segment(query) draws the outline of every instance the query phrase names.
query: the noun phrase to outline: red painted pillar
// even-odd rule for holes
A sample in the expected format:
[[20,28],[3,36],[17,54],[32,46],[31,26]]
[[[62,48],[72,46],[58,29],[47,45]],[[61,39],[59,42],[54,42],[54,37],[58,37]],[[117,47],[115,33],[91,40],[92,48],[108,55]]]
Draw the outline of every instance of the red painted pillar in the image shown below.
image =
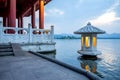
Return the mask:
[[11,27],[16,27],[16,0],[9,0],[9,7],[8,20],[8,26]]
[[18,17],[18,28],[21,28],[21,17]]
[[7,17],[5,17],[7,16],[3,17],[3,26],[6,27],[7,25]]
[[19,28],[23,28],[23,18],[24,17],[20,16],[18,18],[18,26]]
[[32,14],[31,17],[32,28],[35,28],[35,9],[36,11],[35,7],[36,9],[35,5],[33,5],[31,11]]
[[[23,16],[21,16],[21,28],[23,28]],[[22,29],[21,34],[23,34],[23,30]]]
[[[20,17],[19,15],[18,20],[18,28],[23,28],[23,17],[22,16]],[[21,34],[24,32],[22,31],[17,32],[20,34]]]
[[[3,27],[7,27],[8,26],[7,24],[8,20],[7,22],[7,17],[5,15],[3,18]],[[5,30],[5,33],[7,33],[7,30]]]
[[44,29],[44,0],[39,0],[39,8],[40,6],[39,11],[39,27],[40,29]]
[[[8,0],[8,26],[11,27],[16,27],[16,0]],[[13,34],[16,32],[13,30],[8,30],[8,33]]]
[[23,16],[21,16],[21,28],[23,28]]

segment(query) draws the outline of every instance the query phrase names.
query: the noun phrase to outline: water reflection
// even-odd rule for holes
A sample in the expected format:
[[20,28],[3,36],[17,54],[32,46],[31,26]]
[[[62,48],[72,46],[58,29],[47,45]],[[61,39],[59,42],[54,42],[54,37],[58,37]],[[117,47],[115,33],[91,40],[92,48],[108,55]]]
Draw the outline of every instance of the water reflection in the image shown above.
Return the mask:
[[55,59],[56,57],[56,52],[53,52],[44,54],[46,56],[50,58]]
[[89,71],[94,73],[98,72],[96,71],[97,69],[97,63],[95,61],[89,60],[83,60],[80,62],[81,68],[82,68],[86,70],[87,71]]
[[[80,67],[86,70],[86,71],[89,71],[99,76],[99,77],[103,78],[104,76],[97,70],[97,65],[101,60],[99,57],[97,60],[85,59],[81,57],[78,58],[78,60],[80,62],[80,64],[78,63],[78,66],[80,68]],[[44,54],[45,56],[49,57],[49,58],[56,59],[57,57],[56,56],[57,55],[55,51],[54,53],[46,53],[46,54]],[[74,66],[74,65],[73,65]],[[80,65],[80,66],[79,66]],[[76,67],[77,67],[77,66]]]
[[78,59],[80,62],[80,67],[86,70],[87,71],[89,71],[101,77],[103,77],[103,75],[97,71],[97,64],[100,60],[101,59],[93,60],[88,59],[90,60],[82,58],[78,58]]
[[[96,66],[96,73],[94,73],[100,76],[101,76],[101,74],[105,77],[101,80],[120,80],[120,64],[119,66],[120,62],[120,39],[98,39],[98,44],[97,48],[102,52],[102,54],[97,56],[102,59],[100,60],[94,60],[92,61],[97,63]],[[80,40],[76,39],[58,39],[56,40],[55,40],[57,44],[56,45],[56,52],[57,54],[55,55],[57,60],[59,60],[66,63],[76,67],[79,68],[81,68],[81,63],[84,63],[84,60],[78,59],[79,58],[77,57],[81,55],[76,52],[80,47],[80,46],[81,45]],[[79,42],[80,44],[78,44]],[[69,45],[71,46],[68,46]]]

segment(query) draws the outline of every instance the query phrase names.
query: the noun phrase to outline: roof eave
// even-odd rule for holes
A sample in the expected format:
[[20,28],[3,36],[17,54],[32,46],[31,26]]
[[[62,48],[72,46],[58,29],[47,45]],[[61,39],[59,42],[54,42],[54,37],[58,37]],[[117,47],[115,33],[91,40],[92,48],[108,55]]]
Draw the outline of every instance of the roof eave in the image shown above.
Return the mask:
[[74,34],[102,34],[107,33],[105,31],[103,32],[74,32]]

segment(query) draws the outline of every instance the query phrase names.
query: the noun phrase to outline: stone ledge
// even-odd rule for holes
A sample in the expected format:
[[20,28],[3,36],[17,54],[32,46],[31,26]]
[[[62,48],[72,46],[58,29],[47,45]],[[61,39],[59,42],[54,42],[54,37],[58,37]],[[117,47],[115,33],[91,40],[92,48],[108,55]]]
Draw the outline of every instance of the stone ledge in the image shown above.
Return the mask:
[[51,43],[20,43],[21,46],[26,45],[55,45],[56,43],[57,42],[53,42]]
[[85,69],[80,69],[75,67],[62,62],[55,59],[50,58],[45,56],[41,54],[30,51],[30,53],[31,53],[40,57],[42,57],[42,58],[57,64],[69,69],[80,74],[82,74],[89,78],[91,80],[100,80],[102,79],[98,76],[93,74],[93,73],[83,70]]

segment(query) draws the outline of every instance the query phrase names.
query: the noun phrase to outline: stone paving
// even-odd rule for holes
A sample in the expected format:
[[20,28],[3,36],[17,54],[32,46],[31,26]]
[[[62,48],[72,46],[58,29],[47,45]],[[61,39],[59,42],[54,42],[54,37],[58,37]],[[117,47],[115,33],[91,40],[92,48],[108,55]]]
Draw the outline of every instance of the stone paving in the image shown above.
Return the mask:
[[26,53],[26,55],[22,56],[10,56],[0,57],[0,80],[90,80],[87,77],[81,74],[79,74],[75,72],[61,66],[46,60],[42,58],[36,56],[32,54]]

